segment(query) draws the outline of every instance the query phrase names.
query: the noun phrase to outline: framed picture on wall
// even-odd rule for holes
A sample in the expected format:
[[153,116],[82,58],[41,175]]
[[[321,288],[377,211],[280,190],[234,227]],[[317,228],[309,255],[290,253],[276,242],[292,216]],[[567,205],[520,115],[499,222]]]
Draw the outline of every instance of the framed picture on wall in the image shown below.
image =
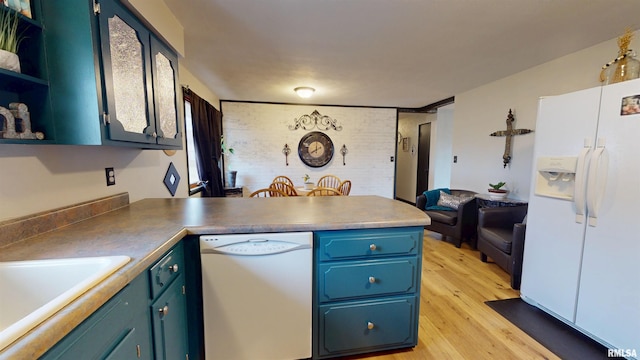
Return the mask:
[[32,14],[31,9],[30,0],[3,0],[3,4],[8,7],[19,12],[21,14],[29,18],[32,18]]

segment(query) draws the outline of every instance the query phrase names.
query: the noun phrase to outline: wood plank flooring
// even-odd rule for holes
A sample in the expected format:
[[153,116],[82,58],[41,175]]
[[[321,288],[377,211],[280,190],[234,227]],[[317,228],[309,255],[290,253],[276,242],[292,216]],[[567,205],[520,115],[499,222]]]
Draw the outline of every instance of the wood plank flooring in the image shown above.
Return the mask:
[[508,274],[492,263],[482,263],[479,258],[479,252],[470,248],[466,243],[459,249],[451,244],[440,240],[440,234],[425,231],[423,256],[419,334],[419,344],[413,349],[350,358],[355,359],[413,360],[434,359],[559,359],[559,358],[486,305],[484,301],[519,297],[519,292],[510,288]]

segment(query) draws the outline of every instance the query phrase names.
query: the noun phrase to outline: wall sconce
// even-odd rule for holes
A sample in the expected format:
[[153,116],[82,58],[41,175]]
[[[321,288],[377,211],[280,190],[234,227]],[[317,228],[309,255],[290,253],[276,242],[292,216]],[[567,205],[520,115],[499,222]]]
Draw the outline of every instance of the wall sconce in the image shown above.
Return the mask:
[[290,154],[291,150],[287,143],[285,145],[282,150],[282,152],[285,156],[286,162],[286,166],[288,166],[289,165],[288,160],[288,155]]
[[304,98],[308,98],[312,96],[315,91],[315,89],[310,87],[296,87],[294,90],[299,97]]
[[348,151],[345,144],[344,143],[340,151],[341,155],[342,153],[343,161],[343,166],[345,166],[346,165],[345,160],[345,155],[346,155]]

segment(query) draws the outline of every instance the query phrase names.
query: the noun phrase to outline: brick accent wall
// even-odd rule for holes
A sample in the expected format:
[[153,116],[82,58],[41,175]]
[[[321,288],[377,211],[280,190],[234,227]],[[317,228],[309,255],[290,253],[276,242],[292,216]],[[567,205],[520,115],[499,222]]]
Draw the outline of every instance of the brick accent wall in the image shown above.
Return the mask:
[[[221,106],[223,115],[223,128],[226,144],[235,150],[235,154],[226,157],[226,168],[238,171],[236,185],[244,187],[245,195],[260,188],[267,187],[276,175],[286,175],[298,186],[302,186],[304,174],[309,174],[312,182],[316,182],[323,175],[330,174],[352,181],[351,195],[377,195],[393,199],[395,163],[389,159],[395,157],[397,112],[395,108],[340,107],[231,102],[223,102]],[[334,157],[329,164],[321,168],[307,167],[300,159],[297,151],[300,138],[311,131],[321,131],[330,136],[334,145]],[[314,110],[337,120],[337,124],[342,126],[342,130],[289,130],[288,126],[294,124],[296,119],[304,115],[311,114]],[[285,144],[290,146],[289,166],[286,166],[285,157],[282,151]],[[348,150],[344,166],[340,150],[344,143]]]

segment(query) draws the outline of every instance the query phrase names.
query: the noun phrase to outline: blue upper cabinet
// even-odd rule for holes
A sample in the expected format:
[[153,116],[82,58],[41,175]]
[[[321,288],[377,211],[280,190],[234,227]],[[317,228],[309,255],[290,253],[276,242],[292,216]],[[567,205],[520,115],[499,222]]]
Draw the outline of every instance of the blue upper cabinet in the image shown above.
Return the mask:
[[119,145],[143,148],[172,149],[182,148],[182,138],[178,118],[177,55],[157,38],[142,22],[118,1],[112,0],[91,1],[87,0],[70,0],[65,2],[49,1],[43,2],[44,23],[47,30],[45,43],[49,60],[51,98],[56,128],[56,142],[63,144],[98,145]]

